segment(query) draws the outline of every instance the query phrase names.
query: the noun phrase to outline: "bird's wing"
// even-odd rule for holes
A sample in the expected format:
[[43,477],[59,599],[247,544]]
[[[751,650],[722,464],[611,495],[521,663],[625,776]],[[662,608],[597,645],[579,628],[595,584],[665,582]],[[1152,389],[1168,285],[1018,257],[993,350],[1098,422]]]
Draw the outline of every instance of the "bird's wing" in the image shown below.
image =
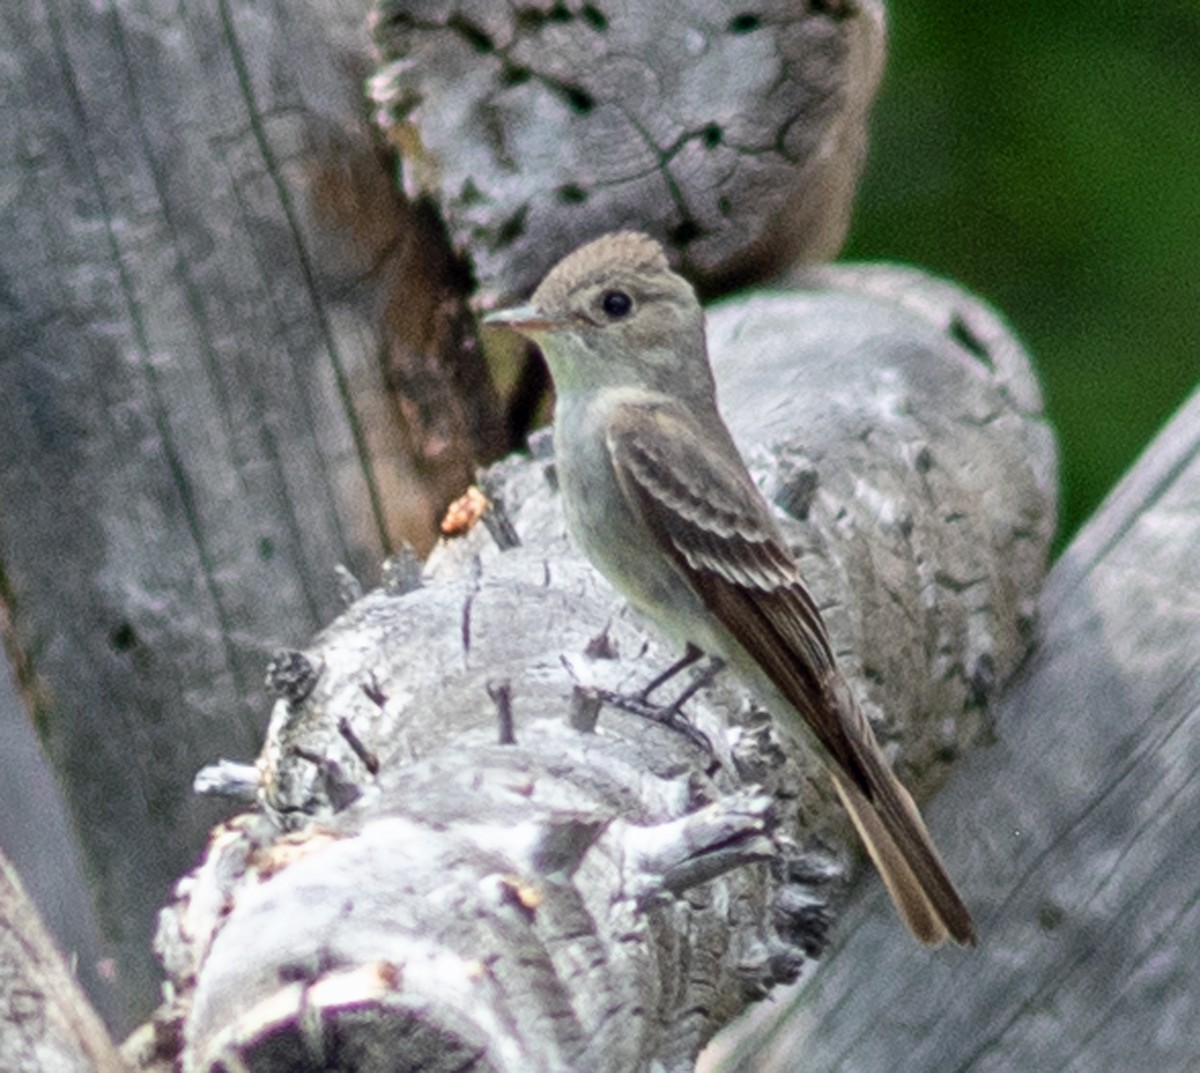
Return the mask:
[[869,798],[869,783],[828,686],[835,666],[825,626],[775,522],[732,445],[723,435],[720,444],[705,439],[701,427],[681,406],[627,404],[612,413],[605,435],[618,482],[628,500],[707,607],[758,661],[773,683],[803,716],[820,742]]
[[618,407],[610,417],[605,438],[622,492],[705,605],[758,663],[775,687],[798,712],[835,764],[834,781],[910,929],[924,942],[937,943],[947,932],[961,943],[975,942],[970,917],[946,872],[910,796],[888,767],[864,714],[835,664],[824,624],[772,516],[722,427],[715,442],[680,404],[628,404]]

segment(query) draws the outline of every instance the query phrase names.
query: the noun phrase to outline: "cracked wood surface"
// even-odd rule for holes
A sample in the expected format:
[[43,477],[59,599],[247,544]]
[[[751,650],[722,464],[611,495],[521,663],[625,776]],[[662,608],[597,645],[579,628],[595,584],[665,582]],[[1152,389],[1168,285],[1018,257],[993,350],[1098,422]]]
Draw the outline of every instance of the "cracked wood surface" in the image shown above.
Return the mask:
[[743,1028],[740,1042],[722,1040],[726,1073],[796,1070],[796,1056],[829,1073],[884,1073],[1060,1071],[1193,1070],[1200,1064],[1200,995],[1195,976],[1200,953],[1196,817],[1200,812],[1200,648],[1200,395],[1194,395],[1102,505],[1053,568],[1040,602],[1042,620],[1034,653],[995,708],[994,743],[966,758],[927,813],[948,861],[965,862],[961,889],[977,912],[980,946],[966,957],[948,960],[897,941],[886,900],[877,889],[857,899],[846,919],[847,932],[795,999]]
[[743,10],[716,0],[681,4],[544,0],[519,6],[470,0],[381,0],[372,19],[384,62],[370,84],[382,127],[403,156],[402,176],[409,195],[434,195],[457,247],[471,256],[486,300],[528,292],[559,258],[599,233],[634,226],[661,240],[705,291],[836,254],[843,241],[864,152],[867,114],[884,60],[883,8],[878,1],[806,5],[773,0]]

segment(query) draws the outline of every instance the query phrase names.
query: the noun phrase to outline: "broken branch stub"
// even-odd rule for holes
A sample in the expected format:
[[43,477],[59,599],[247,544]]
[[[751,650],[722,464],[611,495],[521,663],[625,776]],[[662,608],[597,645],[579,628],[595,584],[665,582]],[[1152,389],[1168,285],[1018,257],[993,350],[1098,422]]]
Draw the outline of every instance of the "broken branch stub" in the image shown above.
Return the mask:
[[[768,720],[727,673],[687,703],[693,734],[595,698],[635,692],[676,656],[643,626],[569,543],[544,442],[527,458],[507,460],[486,474],[489,500],[504,503],[516,542],[499,543],[483,522],[435,550],[418,588],[370,591],[303,649],[321,673],[302,700],[277,702],[261,763],[261,809],[216,832],[208,855],[164,913],[158,944],[178,996],[186,1070],[267,1069],[335,1053],[344,1069],[631,1070],[688,1068],[710,1035],[822,951],[840,866],[822,847],[832,809],[815,761],[779,743]],[[774,503],[868,716],[920,798],[940,779],[947,759],[979,732],[987,702],[1024,655],[1053,522],[1055,453],[1025,356],[980,304],[917,273],[839,270],[809,290],[753,295],[711,311],[709,329],[721,402],[753,474]]]
[[864,154],[867,113],[879,81],[884,51],[884,13],[879,1],[810,5],[771,0],[744,11],[716,0],[677,6],[648,0],[617,5],[605,0],[544,0],[519,6],[458,0],[380,0],[371,21],[383,62],[369,85],[382,129],[401,155],[404,187],[410,199],[429,195],[439,207],[455,246],[473,260],[484,302],[529,291],[557,259],[601,232],[632,226],[656,236],[708,294],[738,279],[761,278],[797,260],[827,260],[841,247]]

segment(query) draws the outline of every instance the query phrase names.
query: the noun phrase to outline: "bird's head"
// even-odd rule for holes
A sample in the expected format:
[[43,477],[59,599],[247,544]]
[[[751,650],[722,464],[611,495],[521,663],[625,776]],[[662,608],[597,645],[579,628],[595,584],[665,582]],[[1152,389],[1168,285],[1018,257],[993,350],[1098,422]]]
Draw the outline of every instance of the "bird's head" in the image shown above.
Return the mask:
[[694,379],[698,389],[711,383],[704,343],[702,311],[691,284],[671,270],[661,246],[647,235],[631,232],[608,234],[575,250],[552,269],[526,305],[490,314],[484,323],[513,329],[536,343],[545,356],[559,392],[617,386],[643,386],[678,393]]

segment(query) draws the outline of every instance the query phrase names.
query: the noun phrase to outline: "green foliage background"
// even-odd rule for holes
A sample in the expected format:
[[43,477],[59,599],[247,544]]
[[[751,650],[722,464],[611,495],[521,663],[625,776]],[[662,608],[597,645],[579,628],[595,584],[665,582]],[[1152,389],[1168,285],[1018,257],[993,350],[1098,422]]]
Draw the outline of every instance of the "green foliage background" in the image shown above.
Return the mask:
[[937,0],[902,0],[889,6],[890,55],[884,85],[874,114],[872,148],[845,259],[897,260],[920,265],[968,286],[1000,308],[1031,349],[1042,376],[1048,409],[1062,447],[1062,513],[1057,546],[1061,547],[1195,385],[1200,373],[1200,2],[1177,0],[1154,5],[1016,0],[1007,4],[963,5]]

